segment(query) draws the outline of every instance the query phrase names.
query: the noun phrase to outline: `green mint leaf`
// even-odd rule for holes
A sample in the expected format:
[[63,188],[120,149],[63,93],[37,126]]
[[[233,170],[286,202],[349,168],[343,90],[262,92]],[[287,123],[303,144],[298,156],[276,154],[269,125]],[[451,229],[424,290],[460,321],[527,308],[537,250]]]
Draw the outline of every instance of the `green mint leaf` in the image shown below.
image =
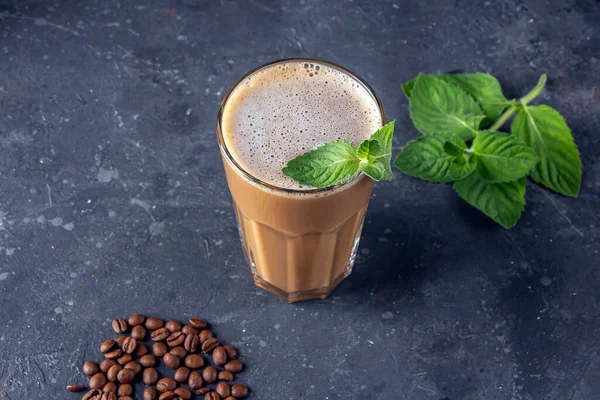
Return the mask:
[[553,108],[543,105],[536,106],[523,106],[511,124],[511,133],[523,140],[539,155],[540,161],[530,174],[532,179],[558,193],[568,196],[577,197],[581,182],[581,161],[579,152],[573,140],[571,133],[562,116]]
[[[392,141],[395,125],[395,121],[390,121],[374,133],[367,142],[377,141],[378,145],[377,147],[371,147],[370,154],[373,156],[376,163],[380,164],[383,169],[384,173],[382,177],[377,179],[364,169],[364,164],[360,167],[362,171],[376,180],[391,180],[392,178],[391,162],[392,148]],[[361,157],[359,153],[359,157]]]
[[447,82],[437,76],[420,74],[413,88],[410,100],[410,116],[416,128],[425,135],[433,134],[442,132],[456,134],[464,140],[470,139],[476,134],[480,123],[485,117],[480,107],[470,95],[455,85]]
[[403,148],[394,161],[394,165],[406,174],[432,182],[438,183],[449,182],[462,179],[470,175],[474,170],[475,166],[470,160],[464,157],[464,152],[467,146],[462,139],[455,135],[437,135],[424,136],[410,142]]
[[525,195],[526,179],[525,177],[513,182],[496,183],[490,182],[482,178],[477,174],[471,174],[467,178],[454,182],[454,190],[467,202],[507,229],[515,225],[520,216],[525,204]]
[[403,84],[402,87],[403,92],[407,98],[409,101],[412,95],[412,92],[416,83],[417,78],[415,78]]
[[359,167],[362,171],[373,179],[377,181],[381,180],[384,176],[385,172],[385,168],[381,158],[379,155],[382,154],[383,150],[378,141],[374,139],[364,140],[357,150],[357,154],[360,160]]
[[323,188],[336,184],[345,182],[356,176],[359,170],[359,159],[356,153],[356,149],[350,142],[339,140],[319,146],[317,149],[308,152],[289,161],[286,166],[282,169],[283,173],[301,184],[318,188]]
[[495,132],[487,131],[480,131],[473,142],[472,152],[476,167],[476,171],[484,179],[494,182],[511,182],[526,176],[533,167],[540,161],[536,154],[527,144],[517,137]]

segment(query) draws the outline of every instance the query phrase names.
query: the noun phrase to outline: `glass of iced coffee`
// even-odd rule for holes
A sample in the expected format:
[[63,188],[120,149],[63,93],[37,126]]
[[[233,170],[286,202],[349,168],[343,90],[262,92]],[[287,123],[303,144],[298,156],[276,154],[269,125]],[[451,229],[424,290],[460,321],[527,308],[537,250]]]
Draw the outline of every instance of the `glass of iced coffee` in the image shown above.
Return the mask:
[[287,59],[264,65],[246,74],[226,94],[219,109],[217,133],[228,184],[233,200],[243,249],[257,285],[288,302],[327,297],[339,282],[351,273],[374,181],[362,173],[349,182],[320,189],[305,187],[285,175],[281,171],[288,161],[324,143],[342,139],[358,145],[386,123],[384,110],[373,90],[359,77],[338,65],[316,59]]

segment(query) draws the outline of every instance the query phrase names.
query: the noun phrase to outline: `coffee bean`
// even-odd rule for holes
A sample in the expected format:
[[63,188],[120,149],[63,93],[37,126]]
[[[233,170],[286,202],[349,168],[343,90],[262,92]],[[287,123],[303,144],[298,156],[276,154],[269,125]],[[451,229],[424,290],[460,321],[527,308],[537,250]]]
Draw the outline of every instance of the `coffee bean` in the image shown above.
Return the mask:
[[237,350],[233,347],[229,345],[225,345],[227,346],[223,346],[228,355],[230,359],[234,359],[237,355],[238,354]]
[[140,373],[142,369],[142,365],[135,361],[131,361],[125,365],[124,368],[127,368],[133,370],[136,375]]
[[199,339],[197,335],[188,335],[185,340],[184,343],[184,347],[188,352],[195,353],[197,350],[199,342]]
[[205,329],[206,330],[202,330],[199,334],[199,339],[201,343],[203,343],[208,339],[213,337],[214,336],[212,331]]
[[174,378],[177,382],[182,383],[188,380],[188,378],[190,374],[190,370],[188,367],[182,366],[184,367],[180,367],[175,371]]
[[166,328],[163,327],[153,331],[151,335],[151,339],[156,342],[158,341],[162,341],[166,339],[171,335],[170,331]]
[[186,366],[192,369],[198,369],[203,367],[205,363],[205,361],[203,357],[199,355],[195,354],[190,354],[192,355],[188,355],[185,359],[184,362]]
[[122,350],[117,348],[106,353],[103,355],[108,359],[114,359],[120,357],[122,354]]
[[217,379],[218,372],[217,371],[213,366],[208,366],[203,370],[202,375],[203,378],[205,382],[210,383],[214,383]]
[[100,349],[101,353],[106,353],[114,348],[115,344],[116,344],[115,341],[108,339],[110,340],[106,340],[101,344]]
[[196,390],[201,388],[203,384],[203,379],[201,374],[197,371],[192,371],[189,376],[188,383],[189,387],[193,390]]
[[219,382],[217,385],[216,390],[219,394],[220,396],[224,398],[230,396],[231,392],[231,388],[229,384],[225,382]]
[[185,341],[186,335],[182,332],[173,332],[166,340],[167,344],[171,347],[175,347],[180,345],[181,344]]
[[143,373],[143,381],[145,385],[152,385],[156,383],[158,379],[158,373],[156,369],[151,367],[150,368],[146,368]]
[[190,400],[192,396],[191,391],[185,388],[178,388],[173,392],[180,397],[179,398],[179,399],[184,400]]
[[144,340],[146,333],[146,329],[141,325],[136,325],[138,326],[134,326],[131,332],[131,337],[137,340]]
[[95,362],[91,361],[86,361],[83,366],[83,373],[86,375],[90,376],[95,375],[98,371],[98,366]]
[[232,396],[236,398],[245,398],[248,394],[248,388],[246,385],[240,384],[236,384],[232,386],[231,391]]
[[121,318],[117,318],[112,321],[112,327],[115,332],[120,334],[126,332],[128,328],[128,324],[125,320]]
[[118,373],[121,371],[122,367],[118,365],[113,365],[108,371],[106,374],[109,381],[114,382],[116,382]]
[[115,395],[117,391],[117,387],[116,383],[112,382],[107,382],[102,389],[103,394],[104,393],[108,392],[115,393]]
[[222,347],[216,347],[213,351],[213,361],[215,365],[220,366],[225,365],[227,361],[227,354],[226,350]]
[[143,400],[156,400],[158,399],[158,395],[157,391],[153,388],[146,388],[143,393]]
[[225,400],[237,400],[232,396],[230,396],[224,399]]
[[159,400],[172,400],[177,398],[177,396],[174,392],[170,391],[167,392],[163,393],[162,393],[159,398]]
[[70,392],[80,392],[86,389],[86,386],[82,384],[74,384],[72,385],[68,385],[66,386],[66,390]]
[[92,376],[89,381],[88,386],[91,389],[100,389],[108,382],[104,373],[99,372]]
[[194,327],[194,328],[201,329],[205,328],[207,325],[207,321],[203,319],[197,317],[193,317],[189,319],[189,321],[190,325]]
[[156,330],[162,327],[163,327],[163,321],[160,319],[155,317],[151,317],[146,319],[145,326],[148,329],[152,330]]
[[220,371],[218,374],[218,379],[228,381],[233,381],[234,377],[232,373],[228,371]]
[[163,392],[172,391],[177,387],[177,383],[174,379],[170,378],[163,378],[158,381],[158,382],[156,386],[158,391]]
[[219,344],[216,338],[210,338],[208,339],[202,343],[202,352],[207,353],[209,353],[217,347],[219,346]]
[[180,361],[176,356],[170,353],[166,353],[163,358],[163,360],[166,366],[172,369],[175,369],[179,367]]
[[221,399],[220,395],[216,392],[210,392],[205,395],[205,400],[221,400]]
[[149,351],[147,345],[143,343],[139,342],[138,342],[137,346],[136,355],[138,357],[142,357],[147,354],[148,354]]
[[83,395],[82,400],[100,400],[102,395],[102,392],[98,389],[92,389],[85,394]]
[[128,320],[128,324],[133,327],[138,326],[143,324],[145,320],[145,318],[143,315],[139,314],[133,314],[135,315],[131,315]]
[[157,342],[152,345],[152,349],[155,356],[161,358],[166,354],[168,350],[166,345],[165,344],[161,342]]
[[117,375],[117,379],[120,383],[124,384],[128,384],[132,382],[133,381],[135,376],[135,372],[132,369],[124,368],[123,369],[119,371]]
[[102,361],[100,365],[100,370],[105,373],[110,369],[110,367],[117,364],[114,360],[110,359],[105,359],[107,360]]
[[114,393],[108,392],[104,392],[101,397],[101,400],[118,400],[116,394]]
[[115,339],[115,343],[116,343],[118,348],[122,348],[121,347],[124,341],[128,336],[124,335],[122,335]]
[[196,335],[198,334],[198,330],[190,325],[186,325],[180,330],[187,335]]
[[179,346],[172,349],[171,349],[170,353],[174,355],[180,359],[180,360],[184,359],[187,355],[188,354],[186,350],[183,347]]
[[116,360],[119,365],[124,365],[131,361],[133,358],[131,354],[124,354]]
[[210,388],[206,387],[202,387],[198,389],[197,389],[195,393],[198,395],[203,395],[209,392],[210,392]]
[[128,396],[121,396],[123,397],[118,397],[118,400],[135,400],[132,397]]
[[118,395],[119,397],[124,396],[129,396],[133,394],[133,386],[130,384],[126,383],[119,386],[118,393]]
[[225,364],[224,368],[228,371],[234,373],[238,373],[242,371],[243,369],[243,365],[241,361],[239,360],[233,360]]
[[179,321],[175,320],[169,320],[165,325],[166,328],[171,332],[177,332],[181,331],[182,325]]
[[156,362],[156,358],[154,355],[148,354],[143,356],[142,356],[139,361],[142,366],[147,367],[151,367],[155,366]]
[[129,354],[133,354],[136,350],[137,345],[137,341],[135,338],[131,337],[127,337],[124,341],[121,348],[123,352]]

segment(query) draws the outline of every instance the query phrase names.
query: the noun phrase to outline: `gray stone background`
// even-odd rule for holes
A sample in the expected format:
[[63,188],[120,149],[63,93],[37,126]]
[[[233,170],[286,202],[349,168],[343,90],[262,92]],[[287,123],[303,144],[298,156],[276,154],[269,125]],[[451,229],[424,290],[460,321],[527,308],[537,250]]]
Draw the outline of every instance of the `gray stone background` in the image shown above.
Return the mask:
[[[85,382],[80,369],[84,359],[99,359],[98,344],[111,334],[110,319],[137,312],[181,320],[197,314],[210,320],[219,338],[239,347],[247,369],[239,378],[252,387],[254,399],[394,399],[427,400],[504,399],[600,400],[600,277],[599,266],[600,124],[600,4],[595,0],[403,1],[248,0],[244,1],[138,0],[32,1],[0,0],[0,399],[79,399],[63,390],[66,383]],[[498,76],[507,96],[520,96],[535,85],[540,73],[549,73],[549,84],[538,100],[554,106],[566,117],[581,151],[585,174],[579,199],[567,199],[529,183],[526,209],[516,228],[506,232],[460,200],[449,186],[430,184],[396,173],[394,182],[376,185],[355,271],[327,300],[288,305],[254,287],[239,246],[236,225],[215,138],[216,111],[223,94],[243,73],[267,61],[292,56],[320,57],[344,65],[365,78],[379,93],[390,117],[397,120],[395,152],[416,135],[399,85],[422,71],[486,71]]]

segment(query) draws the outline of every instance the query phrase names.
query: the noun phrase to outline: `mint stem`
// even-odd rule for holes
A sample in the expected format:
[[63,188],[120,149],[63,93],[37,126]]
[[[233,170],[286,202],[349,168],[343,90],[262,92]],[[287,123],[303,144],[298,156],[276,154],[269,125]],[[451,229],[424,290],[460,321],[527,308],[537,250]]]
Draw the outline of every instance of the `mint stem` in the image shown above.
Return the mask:
[[539,95],[544,87],[547,81],[547,74],[542,74],[536,86],[528,93],[520,99],[517,104],[515,104],[508,108],[488,130],[492,131],[496,131],[504,125],[512,116],[519,108],[519,104],[525,106]]

